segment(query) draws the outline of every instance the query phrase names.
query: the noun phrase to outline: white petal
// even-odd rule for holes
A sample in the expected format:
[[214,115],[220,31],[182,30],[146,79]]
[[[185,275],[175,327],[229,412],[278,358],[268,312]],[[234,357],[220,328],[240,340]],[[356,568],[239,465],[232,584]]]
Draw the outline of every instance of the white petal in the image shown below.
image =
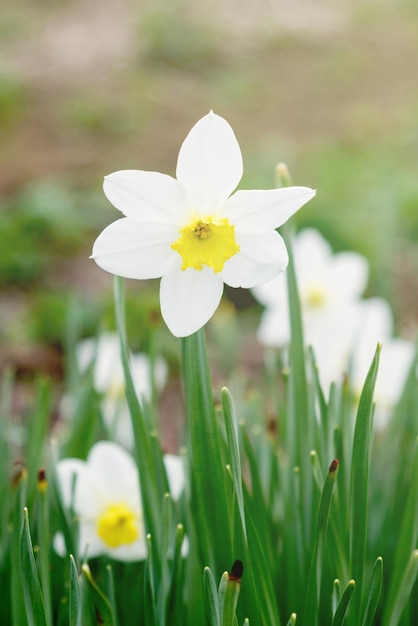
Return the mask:
[[111,273],[128,278],[141,279],[148,279],[160,277],[165,271],[170,262],[176,254],[170,246],[178,237],[178,229],[172,225],[151,223],[143,224],[129,218],[123,218],[109,225],[99,236],[94,243],[92,257],[101,268]]
[[241,179],[243,170],[242,157],[239,145],[231,127],[225,119],[211,112],[200,120],[189,133],[180,149],[177,166],[177,179],[187,190],[190,210],[200,214],[212,214],[218,210],[236,187]]
[[287,286],[286,275],[283,273],[279,273],[272,281],[255,286],[252,290],[254,297],[267,308],[282,308],[286,310],[288,307]]
[[140,500],[138,477],[137,468],[130,454],[125,451],[122,447],[112,442],[103,441],[94,445],[90,450],[87,461],[91,472],[100,486],[103,496],[106,501],[111,503],[123,501],[130,505],[134,510],[138,509]]
[[288,254],[283,239],[275,230],[261,234],[255,234],[236,232],[236,238],[241,250],[225,263],[222,273],[222,277],[225,283],[232,287],[239,287],[250,288],[271,280],[288,266]]
[[342,252],[335,255],[329,263],[333,265],[330,269],[331,290],[341,293],[345,300],[350,300],[360,298],[366,287],[368,278],[368,264],[366,259],[359,254],[352,252]]
[[143,222],[156,222],[182,224],[187,210],[187,203],[185,191],[176,179],[161,173],[136,170],[122,170],[105,177],[103,186],[106,196],[114,206],[127,216]]
[[308,187],[290,187],[281,189],[265,190],[238,191],[228,199],[222,211],[222,215],[226,217],[234,224],[242,230],[259,232],[268,228],[276,228],[282,225],[292,215],[314,196],[316,192]]
[[59,481],[63,501],[66,507],[72,507],[78,515],[87,516],[95,516],[101,505],[101,496],[94,479],[91,475],[86,462],[79,459],[71,458],[67,458],[58,462],[57,467],[57,474]]
[[171,270],[161,278],[160,299],[162,315],[171,333],[178,337],[188,336],[198,330],[207,323],[219,305],[223,290],[223,282],[220,274],[215,274],[213,270],[205,266],[200,271],[189,268],[183,271],[180,268],[180,263],[177,259]]
[[265,311],[263,312],[260,324],[257,330],[257,337],[262,345],[273,347],[282,347],[288,345],[290,340],[290,320],[286,309],[274,309]]
[[116,548],[106,548],[106,553],[112,558],[117,560],[129,562],[133,561],[144,560],[147,558],[147,547],[145,537],[145,531],[143,526],[141,523],[138,529],[140,538],[132,544],[123,544]]

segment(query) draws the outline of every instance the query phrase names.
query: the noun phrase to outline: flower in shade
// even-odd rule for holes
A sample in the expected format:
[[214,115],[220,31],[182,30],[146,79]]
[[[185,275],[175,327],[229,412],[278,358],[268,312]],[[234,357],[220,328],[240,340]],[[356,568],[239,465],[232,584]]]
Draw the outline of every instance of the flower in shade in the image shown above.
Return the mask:
[[292,187],[270,190],[234,191],[242,176],[243,170],[241,151],[232,129],[226,120],[211,112],[193,126],[180,149],[175,178],[160,173],[132,170],[115,172],[104,179],[104,191],[110,202],[126,216],[109,225],[94,242],[92,257],[100,267],[114,274],[133,279],[161,278],[160,297],[162,316],[174,336],[187,336],[201,328],[211,317],[219,305],[224,285],[249,288],[270,280],[287,267],[288,257],[284,242],[275,229],[280,226],[316,193],[307,187]]
[[[94,363],[93,383],[95,388],[101,395],[101,406],[103,418],[110,435],[116,441],[129,448],[133,448],[133,433],[130,416],[125,397],[125,381],[120,352],[120,344],[118,336],[114,333],[102,333],[98,339],[92,338],[86,339],[78,344],[76,352],[77,359],[80,370],[84,371]],[[130,354],[130,363],[132,375],[137,395],[147,401],[151,400],[153,384],[158,392],[166,383],[168,373],[166,361],[160,357],[155,359],[154,368],[147,355],[143,353]]]
[[[78,520],[80,554],[86,553],[89,558],[101,555],[107,555],[115,559],[125,561],[144,560],[147,554],[145,529],[137,466],[131,456],[123,448],[112,442],[99,442],[92,447],[86,461],[74,458],[63,459],[57,463],[57,474],[64,505],[73,510]],[[168,454],[164,461],[171,494],[174,500],[179,497],[184,486],[184,472],[181,459]],[[61,534],[57,534],[53,542],[57,551],[61,555],[66,554],[64,541]]]

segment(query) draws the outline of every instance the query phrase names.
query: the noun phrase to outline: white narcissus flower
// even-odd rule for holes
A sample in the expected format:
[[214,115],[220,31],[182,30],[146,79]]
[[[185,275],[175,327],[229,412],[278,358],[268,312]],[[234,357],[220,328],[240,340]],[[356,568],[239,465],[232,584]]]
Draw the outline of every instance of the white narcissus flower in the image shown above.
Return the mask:
[[[57,474],[64,504],[73,510],[79,522],[79,554],[86,553],[88,558],[105,555],[117,560],[128,561],[143,560],[147,557],[146,538],[137,466],[128,452],[113,442],[99,442],[92,447],[86,461],[74,458],[63,459],[57,463]],[[170,489],[173,499],[178,499],[184,487],[184,471],[181,459],[168,455],[168,460],[164,459]],[[65,555],[65,544],[61,534],[57,534],[54,540],[56,550],[60,555]]]
[[[315,345],[318,340],[322,341],[325,335],[330,335],[329,330],[341,316],[350,323],[350,311],[352,304],[358,302],[367,284],[368,266],[366,259],[359,254],[352,252],[341,252],[334,254],[329,244],[316,229],[304,229],[294,238],[294,260],[300,300],[305,341],[308,345]],[[286,278],[283,274],[268,283],[255,287],[252,291],[257,300],[266,306],[258,331],[259,340],[265,345],[276,347],[286,346],[290,340],[290,320]]]
[[378,342],[382,342],[379,364],[374,393],[374,400],[376,404],[375,417],[375,427],[380,430],[386,426],[394,409],[399,401],[414,359],[415,349],[413,342],[393,336],[393,319],[392,312],[387,302],[379,298],[371,298],[360,302],[357,319],[357,331],[353,339],[351,373],[351,384],[355,392],[359,397]]
[[250,288],[270,280],[287,267],[288,257],[284,242],[276,229],[316,194],[311,188],[293,187],[269,190],[234,191],[243,174],[242,154],[232,128],[224,119],[210,112],[193,127],[181,147],[178,157],[176,179],[160,173],[132,170],[115,172],[104,179],[104,191],[110,202],[126,216],[111,224],[102,232],[94,243],[92,257],[100,267],[116,275],[137,279],[161,278],[160,297],[162,315],[170,331],[176,336],[187,336],[201,328],[212,316],[220,302],[224,283],[232,287]]
[[[77,359],[81,372],[94,363],[94,373],[93,380],[95,389],[102,395],[101,407],[104,421],[113,439],[128,448],[133,448],[133,433],[131,420],[125,397],[125,381],[120,352],[120,344],[118,336],[114,333],[102,333],[98,339],[93,338],[85,339],[78,344],[76,351]],[[168,370],[166,362],[161,357],[156,359],[153,370],[151,368],[151,362],[147,355],[143,353],[130,354],[130,363],[133,380],[138,397],[150,401],[152,394],[152,379],[158,392],[163,388],[167,380]]]

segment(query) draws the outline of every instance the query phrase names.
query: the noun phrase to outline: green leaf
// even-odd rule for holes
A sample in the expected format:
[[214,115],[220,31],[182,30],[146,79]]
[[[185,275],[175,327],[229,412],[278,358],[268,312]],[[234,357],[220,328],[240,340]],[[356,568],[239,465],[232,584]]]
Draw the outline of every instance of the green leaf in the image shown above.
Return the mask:
[[94,579],[87,563],[83,563],[82,568],[81,566],[82,577],[87,583],[87,587],[90,594],[92,602],[95,608],[97,622],[104,626],[114,626],[115,622],[112,607],[108,599],[99,587]]
[[378,368],[381,345],[379,344],[377,348],[363,387],[359,402],[355,426],[353,443],[351,473],[350,506],[350,565],[352,577],[356,582],[356,594],[353,599],[352,608],[353,620],[356,625],[361,623],[361,604],[363,600],[363,590],[366,561],[367,529],[368,515],[368,479],[369,475],[370,437],[372,425],[373,395]]
[[397,594],[392,604],[390,613],[385,615],[384,626],[397,626],[399,623],[403,612],[407,604],[410,599],[412,590],[418,577],[418,549],[415,549],[410,556],[409,560],[400,578]]
[[28,511],[25,507],[24,514],[23,525],[21,535],[20,554],[21,568],[23,587],[25,607],[29,626],[47,626],[44,602],[33,551],[29,525]]
[[332,495],[335,484],[338,471],[338,461],[334,460],[329,467],[322,491],[317,520],[317,525],[314,539],[314,543],[311,562],[309,572],[302,619],[302,623],[309,619],[311,624],[317,624],[319,613],[319,598],[321,583],[324,554],[324,548],[326,537],[331,504]]
[[[400,525],[397,543],[395,549],[395,557],[390,579],[389,589],[384,611],[384,624],[389,623],[393,612],[398,601],[398,596],[403,593],[401,588],[403,573],[418,539],[418,489],[411,488],[409,491],[407,500],[401,516]],[[418,446],[416,441],[411,477],[409,481],[411,485],[418,485]]]
[[201,540],[200,546],[204,565],[209,565],[212,571],[223,571],[233,559],[232,550],[232,534],[233,520],[228,516],[231,507],[230,490],[227,486],[225,466],[225,446],[222,440],[219,425],[215,414],[206,348],[204,329],[201,329],[192,335],[181,339],[181,358],[185,397],[188,418],[191,460],[191,469],[195,486],[196,506],[193,506],[194,521]]
[[213,575],[209,567],[205,567],[203,574],[203,581],[204,597],[207,617],[209,621],[209,626],[221,626],[219,609],[218,596],[216,585]]
[[76,563],[72,554],[69,558],[70,562],[69,596],[69,626],[77,626],[78,620],[78,615],[80,611],[80,602],[81,604],[80,591],[79,578]]
[[374,565],[371,578],[369,592],[367,597],[366,606],[363,617],[362,626],[373,626],[375,616],[378,606],[382,588],[383,572],[383,558],[378,557]]
[[341,626],[344,622],[347,610],[355,590],[355,580],[350,580],[347,585],[342,595],[339,603],[337,607],[332,621],[331,626]]

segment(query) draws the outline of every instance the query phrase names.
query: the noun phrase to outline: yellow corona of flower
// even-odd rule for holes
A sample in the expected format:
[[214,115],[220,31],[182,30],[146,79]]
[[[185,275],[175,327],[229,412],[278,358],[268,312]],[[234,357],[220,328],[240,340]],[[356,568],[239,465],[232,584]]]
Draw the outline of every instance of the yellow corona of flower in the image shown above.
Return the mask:
[[160,297],[162,315],[171,332],[177,336],[187,336],[201,328],[212,316],[220,302],[224,283],[232,287],[250,288],[269,281],[286,268],[289,259],[284,243],[276,229],[316,194],[312,189],[305,187],[292,187],[270,190],[234,191],[242,176],[243,170],[241,151],[233,131],[225,119],[210,112],[193,127],[183,143],[179,153],[175,178],[160,173],[132,170],[118,171],[105,178],[104,191],[111,203],[126,216],[109,225],[98,237],[93,247],[92,257],[100,267],[114,274],[129,278],[142,279],[161,278]]

